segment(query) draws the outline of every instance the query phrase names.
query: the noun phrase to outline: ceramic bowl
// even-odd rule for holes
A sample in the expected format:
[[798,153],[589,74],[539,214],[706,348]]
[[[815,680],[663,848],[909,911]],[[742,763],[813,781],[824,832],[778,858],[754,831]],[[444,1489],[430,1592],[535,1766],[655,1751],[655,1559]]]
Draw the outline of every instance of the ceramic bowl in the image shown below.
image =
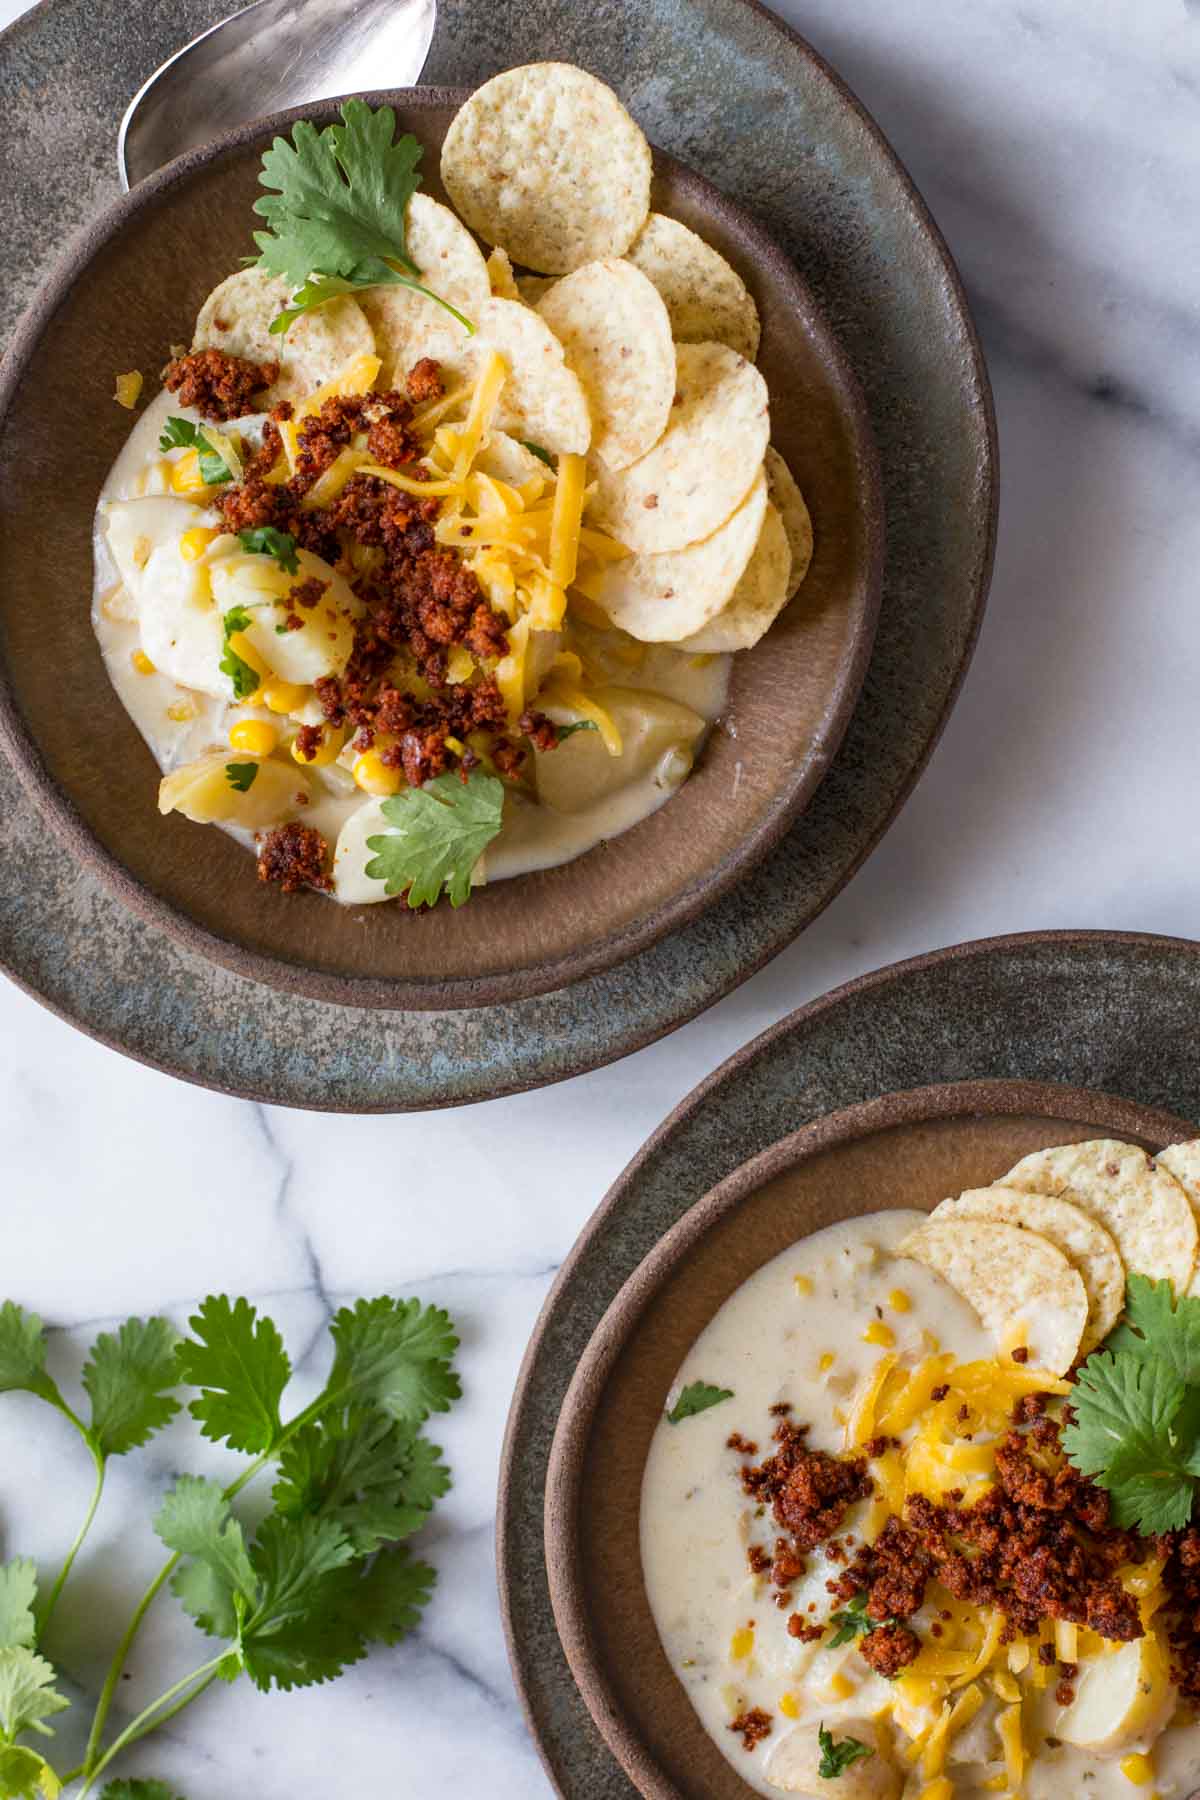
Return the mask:
[[[805,490],[815,522],[815,562],[796,600],[760,647],[737,656],[727,712],[692,779],[655,816],[569,865],[486,888],[458,912],[445,905],[418,916],[397,905],[341,908],[310,892],[288,898],[263,891],[248,855],[223,834],[156,811],[157,767],[108,683],[89,621],[94,498],[131,420],[111,399],[115,372],[139,367],[153,379],[171,344],[186,337],[201,300],[249,249],[261,150],[299,116],[325,123],[337,110],[329,103],[255,122],[179,159],[110,208],[74,245],[21,324],[0,375],[0,739],[65,850],[103,878],[131,907],[198,953],[272,986],[340,1004],[442,1009],[527,998],[612,966],[698,914],[754,867],[810,800],[844,734],[867,666],[880,599],[882,513],[877,462],[858,386],[802,279],[759,227],[700,176],[656,152],[654,204],[699,230],[743,272],[761,309],[763,337],[759,361],[770,387],[774,439]],[[463,94],[431,88],[378,94],[425,146],[426,186],[436,195],[439,144]]]
[[1033,1149],[1102,1135],[1129,1139],[1153,1151],[1196,1131],[1175,1116],[1103,1094],[1047,1084],[998,1081],[945,1085],[892,1095],[822,1118],[754,1157],[704,1197],[665,1234],[621,1289],[589,1342],[566,1395],[549,1459],[545,1508],[545,1550],[555,1622],[572,1674],[604,1740],[645,1800],[746,1800],[754,1793],[708,1738],[660,1645],[642,1579],[638,1530],[641,1481],[648,1448],[673,1379],[690,1346],[726,1299],[755,1270],[802,1237],[828,1224],[891,1205],[930,1209],[949,1194],[990,1183]]

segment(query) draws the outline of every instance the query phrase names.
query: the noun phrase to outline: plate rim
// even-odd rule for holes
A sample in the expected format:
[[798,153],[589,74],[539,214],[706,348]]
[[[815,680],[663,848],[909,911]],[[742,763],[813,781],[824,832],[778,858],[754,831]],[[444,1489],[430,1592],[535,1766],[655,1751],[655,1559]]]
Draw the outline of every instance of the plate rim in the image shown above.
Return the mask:
[[675,1267],[725,1217],[763,1185],[823,1153],[897,1127],[942,1120],[1034,1114],[1065,1120],[1162,1147],[1179,1140],[1178,1127],[1194,1136],[1198,1124],[1169,1111],[1079,1085],[1005,1078],[939,1083],[887,1093],[820,1116],[754,1154],[701,1196],[666,1230],[610,1300],[574,1370],[556,1423],[547,1464],[544,1513],[545,1560],[555,1627],[575,1685],[605,1743],[645,1800],[689,1800],[642,1743],[611,1681],[597,1647],[579,1566],[580,1506],[585,1451],[605,1388],[624,1346]]
[[511,1675],[529,1734],[553,1791],[565,1800],[577,1800],[560,1782],[543,1741],[534,1701],[534,1682],[521,1654],[512,1599],[514,1576],[509,1522],[520,1487],[519,1442],[533,1401],[534,1364],[554,1321],[560,1298],[565,1295],[581,1262],[640,1180],[643,1171],[680,1127],[690,1122],[712,1099],[724,1082],[767,1054],[783,1038],[860,995],[904,981],[932,969],[985,956],[1005,957],[1025,951],[1093,946],[1099,949],[1156,948],[1200,960],[1200,941],[1167,934],[1098,928],[1055,928],[976,939],[918,954],[858,975],[798,1007],[743,1044],[683,1096],[622,1169],[585,1222],[556,1273],[532,1329],[516,1377],[501,1447],[495,1529],[496,1575],[501,1618]]
[[[397,978],[323,970],[227,937],[149,887],[87,824],[69,792],[53,775],[16,699],[5,662],[0,656],[0,745],[25,792],[81,870],[93,875],[139,920],[163,931],[186,951],[277,991],[327,1004],[388,1012],[456,1011],[529,999],[552,993],[626,963],[664,937],[697,919],[745,880],[804,814],[836,756],[856,709],[872,656],[883,595],[885,526],[883,473],[866,398],[853,366],[809,282],[762,223],[695,168],[653,144],[654,171],[683,175],[715,218],[730,217],[753,246],[755,266],[792,283],[809,325],[822,335],[821,364],[838,399],[855,472],[863,549],[861,571],[847,607],[847,645],[822,703],[820,721],[786,785],[715,869],[704,870],[666,900],[619,927],[544,963],[470,976]],[[65,246],[21,315],[0,366],[0,427],[61,306],[95,259],[128,230],[146,229],[145,214],[194,179],[304,119],[336,119],[340,99],[281,109],[230,128],[205,144],[185,151],[124,194],[118,195]],[[470,87],[418,86],[363,90],[367,103],[421,115],[465,103]]]

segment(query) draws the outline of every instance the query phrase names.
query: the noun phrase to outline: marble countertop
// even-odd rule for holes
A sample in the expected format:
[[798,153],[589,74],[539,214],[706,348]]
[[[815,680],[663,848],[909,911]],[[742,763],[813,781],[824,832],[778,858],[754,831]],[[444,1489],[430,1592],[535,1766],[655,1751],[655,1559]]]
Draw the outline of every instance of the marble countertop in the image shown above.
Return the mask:
[[[856,974],[937,945],[1026,927],[1107,926],[1196,935],[1197,667],[1200,663],[1200,238],[1193,179],[1200,142],[1200,2],[1187,0],[978,0],[971,7],[881,0],[786,0],[780,8],[861,95],[912,171],[959,260],[984,337],[998,404],[1004,487],[999,551],[988,621],[967,687],[925,779],[881,848],[810,933],[734,995],[665,1042],[568,1086],[442,1115],[360,1119],[279,1112],[190,1089],[85,1040],[10,986],[0,989],[0,1124],[4,1146],[4,1294],[40,1311],[56,1326],[54,1354],[70,1372],[93,1332],[130,1311],[164,1310],[179,1322],[206,1291],[244,1292],[268,1307],[300,1352],[311,1346],[332,1303],[383,1290],[438,1300],[460,1323],[465,1401],[436,1431],[454,1466],[455,1486],[427,1540],[440,1589],[417,1635],[322,1690],[265,1700],[248,1688],[209,1694],[130,1767],[167,1776],[191,1800],[222,1800],[252,1777],[260,1800],[310,1793],[389,1792],[420,1800],[452,1790],[506,1800],[548,1793],[509,1681],[493,1581],[494,1485],[507,1402],[524,1343],[556,1267],[606,1187],[666,1112],[716,1063],[791,1008]],[[76,1525],[87,1475],[75,1445],[20,1397],[0,1398],[0,1554],[59,1555]],[[117,1467],[58,1646],[62,1665],[85,1691],[101,1674],[85,1647],[88,1614],[124,1610],[155,1553],[149,1535],[123,1529],[119,1571],[108,1559],[125,1514],[141,1519],[173,1474],[182,1439],[170,1433]],[[193,1652],[191,1628],[164,1605],[147,1635],[122,1702],[130,1706]],[[0,24],[21,8],[0,0]]]

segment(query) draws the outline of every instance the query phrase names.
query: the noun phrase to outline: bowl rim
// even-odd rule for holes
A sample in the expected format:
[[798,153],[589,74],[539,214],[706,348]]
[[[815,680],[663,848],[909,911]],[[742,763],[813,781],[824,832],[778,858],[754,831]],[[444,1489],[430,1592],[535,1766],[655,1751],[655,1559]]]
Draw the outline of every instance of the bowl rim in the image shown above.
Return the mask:
[[[852,640],[827,697],[822,719],[792,782],[722,862],[689,882],[668,900],[626,924],[547,962],[475,976],[400,978],[330,972],[225,938],[151,890],[87,826],[67,791],[54,779],[19,708],[0,658],[0,744],[31,800],[82,869],[95,875],[138,917],[164,931],[185,949],[248,979],[322,1003],[396,1011],[453,1010],[508,1003],[550,993],[620,965],[700,915],[734,888],[779,842],[813,798],[849,727],[870,663],[882,597],[885,523],[882,470],[863,389],[807,281],[763,225],[689,165],[652,145],[656,165],[683,172],[705,197],[732,214],[753,243],[757,267],[772,265],[797,286],[828,341],[823,361],[842,397],[858,482],[864,578]],[[113,201],[70,241],[19,321],[0,367],[0,425],[57,311],[98,253],[152,205],[213,165],[301,119],[335,118],[342,98],[293,107],[248,121],[183,154]],[[417,87],[364,90],[366,101],[421,113],[464,103],[472,87]],[[992,502],[985,576],[990,576],[996,524],[995,423],[982,353],[962,300],[977,371],[985,394]],[[935,734],[940,735],[970,659],[970,651]],[[987,597],[985,577],[974,618],[973,649]]]
[[[1196,1125],[1168,1111],[1098,1090],[1057,1083],[1003,1078],[937,1084],[880,1095],[815,1119],[749,1158],[700,1198],[663,1234],[618,1290],[590,1337],[565,1393],[549,1450],[544,1497],[544,1549],[553,1619],[572,1677],[602,1739],[644,1800],[690,1800],[663,1770],[642,1740],[610,1680],[597,1646],[580,1565],[580,1516],[583,1469],[597,1408],[616,1362],[664,1283],[713,1227],[769,1181],[827,1151],[895,1127],[944,1120],[1042,1113],[1162,1147],[1196,1131]],[[690,1704],[679,1686],[676,1702]]]

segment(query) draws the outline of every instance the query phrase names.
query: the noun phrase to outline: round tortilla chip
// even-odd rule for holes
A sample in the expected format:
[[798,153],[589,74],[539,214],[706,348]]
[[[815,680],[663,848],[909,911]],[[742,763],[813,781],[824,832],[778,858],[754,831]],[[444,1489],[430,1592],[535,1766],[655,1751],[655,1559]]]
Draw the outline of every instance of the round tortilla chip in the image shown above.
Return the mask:
[[[408,252],[419,269],[421,281],[474,322],[479,307],[491,296],[491,286],[487,265],[474,239],[452,211],[427,195],[416,192],[408,204],[406,240]],[[379,384],[385,388],[400,386],[421,352],[413,353],[412,345],[421,343],[431,323],[451,325],[461,336],[462,330],[434,301],[410,288],[398,285],[368,289],[358,301],[375,334],[375,347],[383,362]]]
[[[1155,1158],[1158,1167],[1166,1169],[1184,1189],[1200,1230],[1200,1138],[1173,1144]],[[1198,1264],[1187,1291],[1191,1295],[1200,1297],[1200,1251],[1198,1251]]]
[[1064,1254],[1081,1276],[1089,1303],[1088,1319],[1078,1349],[1081,1358],[1095,1348],[1115,1326],[1124,1307],[1125,1271],[1118,1249],[1109,1232],[1095,1219],[1068,1200],[996,1185],[990,1188],[970,1190],[942,1202],[930,1215],[932,1219],[976,1218],[1006,1224],[1039,1234]]
[[792,598],[806,575],[812,559],[814,544],[811,517],[802,493],[782,456],[770,444],[765,452],[764,461],[770,500],[781,515],[791,551],[791,566],[788,588],[788,600]]
[[539,314],[521,302],[490,296],[473,311],[477,334],[468,337],[452,319],[431,322],[410,344],[415,360],[429,355],[440,363],[446,386],[475,382],[484,353],[493,347],[504,357],[510,370],[493,421],[495,427],[556,454],[587,452],[591,440],[591,418],[582,383],[567,363],[563,345]]
[[988,1219],[932,1219],[902,1240],[897,1253],[918,1260],[939,1274],[973,1306],[985,1327],[993,1333],[1000,1351],[1024,1341],[1032,1366],[1061,1376],[1075,1361],[1088,1317],[1088,1301],[1082,1278],[1059,1249],[1037,1233]]
[[605,565],[599,585],[588,593],[614,625],[644,642],[680,643],[692,632],[721,613],[755,556],[768,506],[766,479],[760,475],[744,501],[717,531],[702,541],[663,555],[635,556]]
[[709,623],[680,642],[679,649],[704,654],[722,654],[750,648],[764,636],[788,602],[788,583],[791,567],[791,553],[786,532],[778,510],[768,501],[759,536],[753,555],[728,602]]
[[643,133],[610,88],[586,71],[566,63],[544,62],[512,69],[497,75],[474,92],[451,122],[441,152],[441,179],[462,219],[488,243],[502,245],[516,262],[538,272],[561,275],[598,258],[622,255],[642,228],[649,210],[652,155]]
[[215,348],[255,362],[279,360],[280,376],[268,392],[268,406],[284,400],[299,401],[333,378],[351,359],[375,351],[375,337],[358,301],[348,297],[333,300],[299,317],[285,335],[271,335],[269,324],[290,303],[292,290],[287,280],[254,266],[233,273],[208,296],[196,319],[192,349]]
[[676,356],[667,310],[652,283],[629,263],[615,258],[591,263],[555,282],[536,309],[565,347],[569,364],[581,379],[592,418],[592,451],[612,469],[622,469],[651,449],[666,428],[675,391]]
[[685,225],[665,215],[652,211],[626,257],[651,280],[664,300],[676,341],[683,343],[720,342],[753,362],[760,342],[760,323],[756,305],[744,282],[725,258]]
[[1158,1166],[1141,1148],[1115,1140],[1094,1140],[1035,1152],[1020,1160],[999,1185],[1066,1198],[1103,1224],[1114,1239],[1128,1272],[1141,1273],[1152,1279],[1170,1279],[1176,1294],[1186,1294],[1194,1271],[1198,1236],[1196,1219],[1186,1193],[1170,1172]]
[[667,428],[657,443],[636,462],[617,472],[600,466],[593,510],[615,537],[637,553],[658,554],[679,550],[714,533],[742,502],[760,472],[769,433],[769,405],[766,384],[755,366],[721,344],[701,344],[676,347],[677,384]]

